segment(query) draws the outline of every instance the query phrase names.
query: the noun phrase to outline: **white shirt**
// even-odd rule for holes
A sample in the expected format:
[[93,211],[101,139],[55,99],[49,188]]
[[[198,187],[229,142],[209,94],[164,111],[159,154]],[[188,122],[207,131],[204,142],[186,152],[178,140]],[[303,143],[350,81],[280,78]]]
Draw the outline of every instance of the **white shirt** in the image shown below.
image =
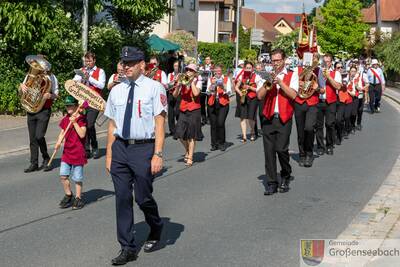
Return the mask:
[[[154,117],[164,112],[167,112],[167,98],[165,88],[160,83],[149,78],[143,75],[141,75],[135,82],[133,102],[133,112],[131,120],[130,139],[151,139],[155,138],[155,122]],[[116,128],[114,132],[115,136],[122,138],[123,125],[125,113],[130,87],[130,82],[117,84],[110,92],[104,115],[115,122]]]
[[382,69],[378,67],[379,68],[375,68],[377,69],[370,67],[372,68],[368,69],[367,74],[369,82],[369,84],[380,84],[380,82],[378,78],[374,75],[371,69],[377,74],[381,81],[382,85],[385,85],[385,80]]
[[167,78],[167,76],[165,72],[163,71],[161,71],[161,79],[160,81],[162,85],[167,86],[169,81]]
[[[227,82],[228,83],[224,84],[224,86],[225,94],[226,94],[230,95],[232,91],[232,83],[230,78],[228,76]],[[211,82],[211,78],[209,78],[207,82],[207,92],[210,92],[211,90],[212,83]],[[221,75],[220,79],[225,80],[225,76],[223,75]]]
[[[324,93],[319,95],[319,98],[323,100],[327,99],[326,98],[326,81],[327,81],[323,74],[322,69],[323,68],[319,68],[318,79],[318,83],[320,88],[324,88],[325,90],[325,92]],[[334,81],[335,81],[341,84],[342,82],[342,77],[340,73],[341,72],[335,71]],[[333,71],[333,68],[330,68],[329,72]]]
[[[106,77],[104,70],[100,68],[98,80],[94,79],[92,76],[93,72],[97,69],[97,66],[94,66],[92,69],[88,70],[89,76],[89,78],[88,83],[92,85],[101,90],[105,87]],[[82,77],[81,76],[76,74],[73,79],[75,81],[81,82],[82,81]]]

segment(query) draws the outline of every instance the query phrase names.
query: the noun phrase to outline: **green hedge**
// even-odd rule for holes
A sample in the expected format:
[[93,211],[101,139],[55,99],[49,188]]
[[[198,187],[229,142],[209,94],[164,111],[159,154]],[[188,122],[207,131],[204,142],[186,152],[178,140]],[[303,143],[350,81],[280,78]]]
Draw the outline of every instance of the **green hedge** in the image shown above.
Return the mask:
[[205,57],[210,56],[214,64],[223,64],[225,69],[234,67],[233,66],[233,61],[235,57],[235,48],[233,44],[231,43],[211,43],[199,42],[198,45],[198,50],[197,50],[203,61]]

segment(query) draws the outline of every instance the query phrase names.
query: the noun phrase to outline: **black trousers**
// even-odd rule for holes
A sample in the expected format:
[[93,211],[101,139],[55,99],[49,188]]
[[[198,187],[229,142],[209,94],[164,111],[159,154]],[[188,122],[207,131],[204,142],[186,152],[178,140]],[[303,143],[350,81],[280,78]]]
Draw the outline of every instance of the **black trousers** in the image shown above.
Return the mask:
[[30,153],[31,157],[30,160],[31,164],[38,165],[39,149],[41,153],[44,160],[50,159],[47,149],[47,145],[46,143],[45,136],[50,118],[51,113],[51,109],[43,109],[37,113],[27,113],[27,120],[29,136],[30,144]]
[[203,87],[203,91],[200,95],[201,112],[202,123],[203,121],[204,123],[207,119],[207,113],[206,109],[207,103],[207,99],[206,88]]
[[369,87],[369,96],[370,100],[369,104],[371,112],[375,112],[375,111],[379,106],[380,108],[380,104],[382,92],[382,88],[381,84],[370,84]]
[[318,111],[317,106],[310,106],[305,102],[302,104],[295,102],[295,114],[296,124],[298,137],[299,157],[305,157],[307,156],[312,157],[313,153],[314,131],[317,119],[317,113]]
[[363,112],[365,100],[364,96],[363,98],[358,99],[357,117],[356,121],[357,125],[361,125]]
[[177,121],[179,112],[178,107],[178,99],[173,97],[172,93],[169,93],[168,91],[168,124],[170,133],[173,135],[175,134],[176,123]]
[[87,120],[87,131],[85,147],[86,151],[90,151],[90,146],[94,149],[98,149],[98,144],[96,134],[95,123],[97,118],[99,114],[99,111],[95,109],[89,107],[87,110],[86,116]]
[[[320,101],[317,106],[318,112],[317,111],[316,133],[317,147],[321,149],[329,148],[333,148],[334,141],[335,135],[335,131],[336,109],[336,102],[329,104],[324,101]],[[326,139],[325,137],[326,144],[324,141],[324,124],[325,122],[326,134]]]
[[217,101],[216,102],[213,106],[207,105],[208,116],[210,123],[211,141],[211,145],[214,146],[220,145],[224,145],[226,141],[226,132],[225,123],[229,110],[229,104],[225,106],[220,105]]
[[292,120],[290,120],[284,124],[280,120],[279,118],[274,118],[271,120],[264,119],[262,127],[263,135],[263,140],[265,160],[265,170],[267,178],[267,183],[270,184],[277,183],[277,165],[276,156],[277,154],[282,169],[280,173],[282,178],[289,178],[291,174],[292,170],[289,161],[290,159],[288,147],[289,148],[291,130],[292,126]]
[[356,124],[356,120],[358,112],[359,101],[358,97],[354,96],[353,99],[351,113],[350,122],[351,120],[351,129],[355,129]]
[[146,223],[150,226],[151,230],[149,238],[153,240],[159,240],[161,233],[162,225],[162,221],[159,215],[157,204],[152,195],[153,189],[153,182],[154,178],[151,172],[151,161],[154,151],[154,143],[144,144],[138,144],[130,145],[119,139],[116,139],[112,146],[112,160],[110,173],[111,173],[115,191],[116,205],[117,237],[122,249],[137,251],[137,246],[134,236],[134,226],[133,197],[132,193],[134,190],[135,201],[144,214]]

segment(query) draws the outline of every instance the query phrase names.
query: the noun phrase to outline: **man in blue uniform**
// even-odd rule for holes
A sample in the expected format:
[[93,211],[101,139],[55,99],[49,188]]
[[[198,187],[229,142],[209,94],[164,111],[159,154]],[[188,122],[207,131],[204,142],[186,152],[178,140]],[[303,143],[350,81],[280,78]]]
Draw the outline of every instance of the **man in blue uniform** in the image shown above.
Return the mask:
[[122,265],[137,258],[138,248],[135,242],[134,233],[133,206],[133,198],[132,191],[134,190],[135,200],[139,207],[143,211],[145,219],[151,229],[149,236],[144,245],[144,252],[150,252],[156,250],[159,243],[163,225],[158,212],[157,204],[152,195],[153,189],[152,185],[155,174],[162,170],[163,160],[162,152],[164,144],[164,125],[167,109],[167,99],[165,89],[161,84],[146,77],[142,73],[145,68],[144,53],[135,47],[123,47],[121,58],[129,82],[117,84],[111,91],[107,103],[105,114],[109,119],[106,161],[106,169],[110,172],[114,184],[116,200],[117,235],[121,248],[120,254],[112,260],[112,265]]

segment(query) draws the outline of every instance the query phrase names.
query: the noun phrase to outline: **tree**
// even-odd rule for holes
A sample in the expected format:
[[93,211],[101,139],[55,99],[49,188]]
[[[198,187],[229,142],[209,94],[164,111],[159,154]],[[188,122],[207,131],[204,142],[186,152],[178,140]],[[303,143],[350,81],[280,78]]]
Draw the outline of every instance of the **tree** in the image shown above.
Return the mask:
[[195,50],[197,46],[197,42],[195,37],[190,33],[183,30],[180,30],[169,33],[166,37],[166,39],[170,40],[172,42],[177,44],[181,46],[181,51],[183,51],[187,54],[192,56],[195,54]]
[[292,55],[293,53],[293,45],[296,45],[299,33],[299,32],[298,28],[290,33],[283,35],[279,35],[276,39],[272,44],[272,49],[280,48],[284,50],[287,56]]
[[393,35],[391,39],[388,39],[380,43],[376,46],[375,45],[374,51],[378,58],[384,62],[385,66],[385,71],[400,73],[400,54],[397,52],[400,51],[400,33],[396,33],[398,34]]
[[339,0],[329,0],[325,6],[321,7],[321,10],[323,18],[322,20],[315,19],[315,22],[318,29],[318,41],[321,46],[322,51],[334,54],[338,53],[340,51],[345,51],[351,54],[358,54],[363,48],[365,34],[368,30],[368,25],[362,22],[361,7],[362,7],[360,1],[356,0],[349,0],[345,1]]

